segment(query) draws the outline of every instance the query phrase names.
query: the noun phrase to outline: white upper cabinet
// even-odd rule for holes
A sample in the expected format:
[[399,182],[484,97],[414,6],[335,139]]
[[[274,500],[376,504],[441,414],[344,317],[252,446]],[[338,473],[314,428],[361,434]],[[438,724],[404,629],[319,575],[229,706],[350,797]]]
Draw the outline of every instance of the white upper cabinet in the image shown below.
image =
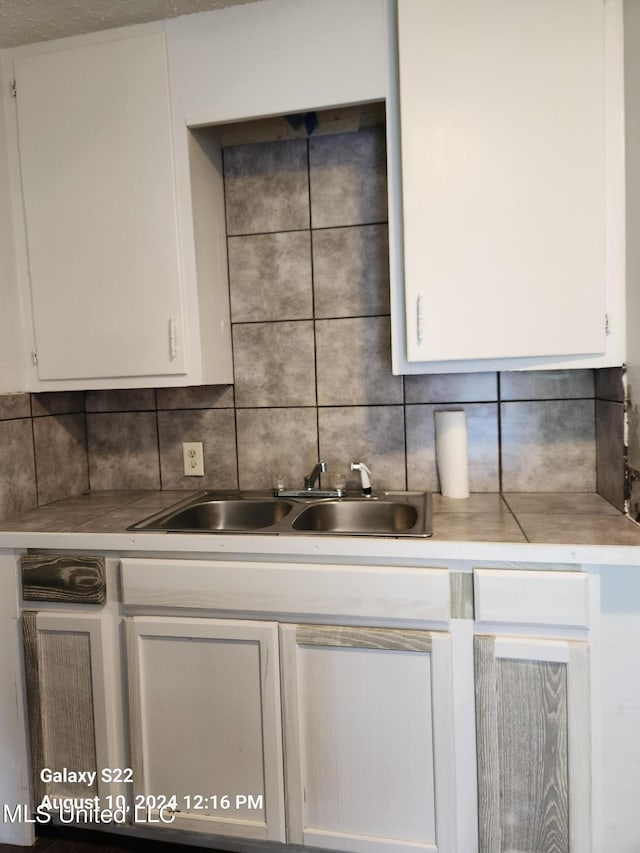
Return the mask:
[[622,210],[622,115],[618,3],[599,0],[445,0],[398,0],[399,101],[404,277],[404,311],[395,326],[395,365],[398,373],[540,366],[587,366],[622,360],[621,339],[607,340],[606,323],[622,332],[620,288],[624,288]]
[[166,22],[174,102],[184,111],[183,120],[190,127],[384,99],[387,91],[387,0],[269,0],[196,15],[183,16]]
[[[199,303],[195,273],[184,276],[183,255],[193,254],[194,230],[191,221],[179,222],[175,171],[190,172],[189,152],[179,161],[175,161],[166,45],[164,32],[118,33],[112,36],[76,38],[47,48],[17,52],[14,60],[19,161],[22,187],[36,366],[30,385],[32,391],[76,387],[118,387],[231,381],[226,268],[219,307],[222,329],[213,310],[206,317],[208,335],[222,337],[223,357],[217,359],[218,370],[206,372],[199,332]],[[223,219],[220,173],[199,181],[197,194],[215,193],[210,209]],[[209,171],[216,173],[215,164],[194,141],[191,168],[199,173],[206,158]]]

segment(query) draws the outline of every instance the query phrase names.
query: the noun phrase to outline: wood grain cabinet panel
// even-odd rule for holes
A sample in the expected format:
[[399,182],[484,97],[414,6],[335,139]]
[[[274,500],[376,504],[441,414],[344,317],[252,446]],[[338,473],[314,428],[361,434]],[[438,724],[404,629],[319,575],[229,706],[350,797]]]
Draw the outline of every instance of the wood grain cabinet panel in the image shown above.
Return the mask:
[[[99,614],[71,614],[63,612],[39,612],[27,611],[22,614],[27,695],[33,778],[33,795],[37,806],[45,795],[53,797],[80,797],[103,796],[111,792],[108,785],[103,784],[100,770],[113,765],[108,736],[108,691],[102,621]],[[42,768],[79,770],[97,773],[92,784],[63,782],[44,782],[41,778]]]
[[477,636],[475,644],[480,853],[505,853],[516,850],[525,853],[587,853],[591,848],[589,649],[585,642],[486,636]]
[[342,851],[393,853],[456,850],[453,811],[453,768],[450,685],[450,644],[448,634],[413,630],[283,625],[281,629],[288,827],[289,842]]
[[91,556],[48,554],[23,554],[20,559],[21,567],[23,599],[27,601],[66,602],[101,605],[105,603],[106,591],[105,557]]

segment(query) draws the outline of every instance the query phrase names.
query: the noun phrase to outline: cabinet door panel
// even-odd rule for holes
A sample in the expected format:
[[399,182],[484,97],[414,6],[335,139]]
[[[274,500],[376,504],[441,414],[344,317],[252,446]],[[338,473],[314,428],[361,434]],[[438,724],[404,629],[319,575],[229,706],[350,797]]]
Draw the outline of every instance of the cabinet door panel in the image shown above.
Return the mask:
[[[169,826],[209,833],[284,841],[282,762],[277,641],[277,626],[237,621],[143,617],[127,619],[130,666],[131,723],[135,794],[176,796],[178,811]],[[212,798],[230,797],[228,806],[217,805]]]
[[[151,34],[16,58],[15,65],[20,158],[27,233],[34,327],[40,379],[74,379],[184,373],[184,352],[166,50],[163,34]],[[172,355],[169,336],[175,332],[177,351]]]
[[524,853],[590,851],[591,798],[590,791],[589,654],[587,644],[580,642],[499,638],[479,635],[475,640],[476,672],[480,852],[485,853],[518,850]]
[[[23,631],[35,804],[40,803],[44,795],[55,797],[79,797],[104,796],[112,791],[101,780],[101,768],[113,766],[109,749],[107,729],[108,709],[101,616],[97,614],[80,616],[66,613],[47,613],[25,612],[23,616]],[[43,782],[39,774],[43,768],[79,770],[97,773],[92,784],[69,782]]]
[[379,851],[385,853],[446,850],[452,827],[447,825],[447,810],[443,800],[450,795],[443,766],[452,756],[446,755],[446,735],[435,749],[435,730],[440,721],[431,704],[447,703],[446,674],[432,663],[436,648],[446,654],[438,642],[447,640],[427,632],[360,628],[334,628],[322,626],[282,626],[289,841],[343,851]]
[[528,2],[457,0],[398,0],[398,14],[407,352],[409,362],[603,353],[605,348],[606,208],[604,15],[606,6],[601,0],[535,0]]

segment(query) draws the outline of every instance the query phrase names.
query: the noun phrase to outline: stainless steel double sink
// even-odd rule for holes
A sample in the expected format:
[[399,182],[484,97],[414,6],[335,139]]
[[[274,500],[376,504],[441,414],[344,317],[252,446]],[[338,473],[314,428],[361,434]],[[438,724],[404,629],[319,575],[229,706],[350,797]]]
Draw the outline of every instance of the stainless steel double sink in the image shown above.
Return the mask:
[[156,530],[168,532],[246,533],[303,535],[316,534],[363,536],[424,537],[432,536],[431,497],[429,493],[412,491],[376,492],[371,496],[366,497],[358,493],[347,493],[343,496],[334,498],[317,497],[312,494],[304,497],[279,497],[267,492],[222,492],[208,491],[190,497],[131,526],[128,530]]

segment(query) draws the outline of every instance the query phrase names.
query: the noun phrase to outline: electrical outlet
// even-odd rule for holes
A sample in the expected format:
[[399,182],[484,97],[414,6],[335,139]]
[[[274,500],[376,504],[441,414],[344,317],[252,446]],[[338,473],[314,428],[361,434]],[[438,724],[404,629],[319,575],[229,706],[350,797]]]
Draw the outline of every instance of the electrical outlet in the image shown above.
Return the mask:
[[183,451],[184,476],[204,476],[203,442],[186,442],[182,443]]

